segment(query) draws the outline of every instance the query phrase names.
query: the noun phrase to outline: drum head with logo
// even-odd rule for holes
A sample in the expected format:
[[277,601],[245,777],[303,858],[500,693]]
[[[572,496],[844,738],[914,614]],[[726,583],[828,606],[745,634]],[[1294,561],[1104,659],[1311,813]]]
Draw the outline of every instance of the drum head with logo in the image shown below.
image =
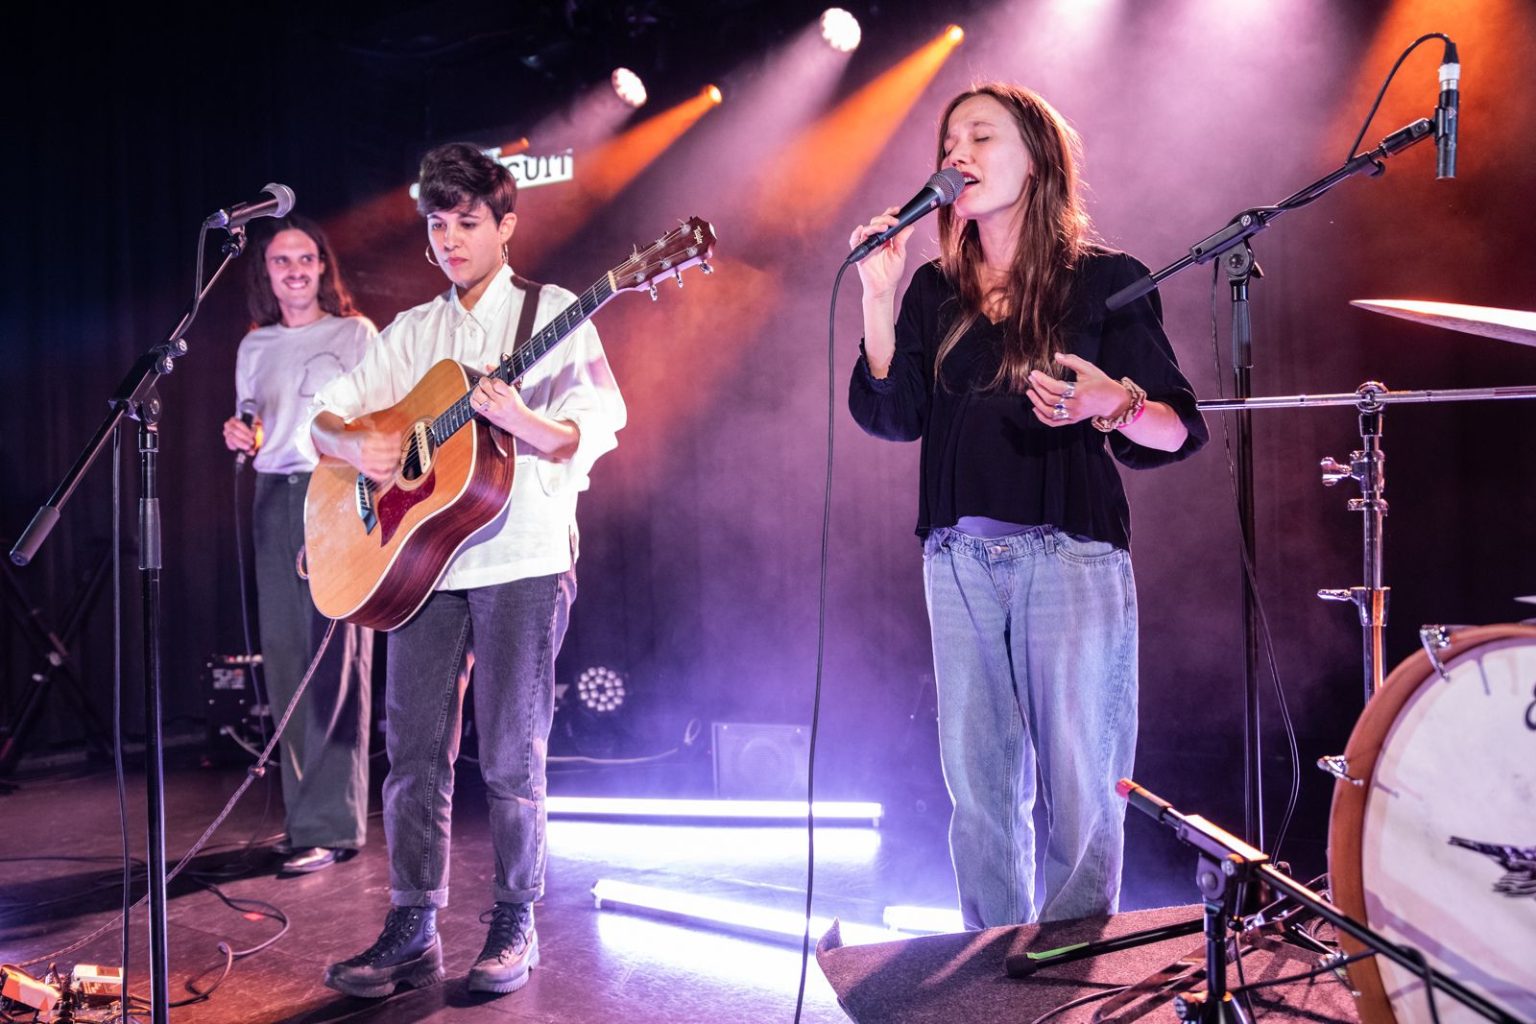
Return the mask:
[[[1329,862],[1332,893],[1341,910],[1395,942],[1420,951],[1434,968],[1522,1019],[1536,1020],[1536,627],[1495,626],[1461,630],[1439,657],[1450,677],[1443,679],[1422,651],[1399,665],[1363,712],[1345,751],[1349,775],[1363,784],[1337,783],[1330,823]],[[1360,1014],[1366,1023],[1431,1021],[1422,977],[1379,955],[1350,966],[1351,981],[1361,994]],[[1447,994],[1435,992],[1436,1007],[1442,1022],[1483,1020]],[[1351,941],[1343,944],[1352,953],[1364,948]]]

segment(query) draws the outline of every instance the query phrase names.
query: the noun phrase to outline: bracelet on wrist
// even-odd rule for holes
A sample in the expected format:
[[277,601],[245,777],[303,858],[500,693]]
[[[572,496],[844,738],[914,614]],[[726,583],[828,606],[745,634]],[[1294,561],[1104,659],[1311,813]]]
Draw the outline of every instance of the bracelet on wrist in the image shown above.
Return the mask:
[[1147,397],[1147,392],[1128,377],[1122,377],[1118,383],[1130,394],[1131,404],[1117,416],[1111,417],[1096,416],[1091,419],[1092,424],[1097,430],[1107,433],[1130,425],[1138,421],[1145,412]]

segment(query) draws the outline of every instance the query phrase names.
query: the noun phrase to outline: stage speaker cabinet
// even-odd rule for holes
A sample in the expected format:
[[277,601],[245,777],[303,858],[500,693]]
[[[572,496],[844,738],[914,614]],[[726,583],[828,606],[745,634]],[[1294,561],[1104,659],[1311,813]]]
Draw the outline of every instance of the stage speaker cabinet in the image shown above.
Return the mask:
[[254,679],[254,672],[261,663],[261,655],[234,655],[214,654],[206,662],[203,677],[207,726],[207,753],[210,758],[217,760],[246,756],[236,748],[244,748],[248,755],[270,731],[270,724],[264,729],[263,719],[270,719],[270,711],[262,701]]
[[714,779],[716,796],[723,799],[775,799],[804,800],[807,782],[809,741],[809,729],[801,726],[768,724],[715,722],[712,726]]

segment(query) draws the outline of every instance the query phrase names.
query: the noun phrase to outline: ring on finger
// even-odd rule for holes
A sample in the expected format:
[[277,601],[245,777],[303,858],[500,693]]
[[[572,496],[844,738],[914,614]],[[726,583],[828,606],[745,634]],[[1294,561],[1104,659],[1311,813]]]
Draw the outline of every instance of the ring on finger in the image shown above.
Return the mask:
[[1064,420],[1068,418],[1068,414],[1064,404],[1060,401],[1053,406],[1053,411],[1052,415],[1054,420]]
[[1062,398],[1063,400],[1070,399],[1075,396],[1075,383],[1071,382],[1067,382]]

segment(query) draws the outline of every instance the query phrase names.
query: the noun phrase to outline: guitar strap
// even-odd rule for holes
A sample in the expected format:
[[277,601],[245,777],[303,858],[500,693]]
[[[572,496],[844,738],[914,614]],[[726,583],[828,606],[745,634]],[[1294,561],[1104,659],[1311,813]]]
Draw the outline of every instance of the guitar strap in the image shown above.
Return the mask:
[[512,284],[525,293],[518,325],[514,335],[514,350],[524,345],[531,336],[538,305],[539,298],[543,285],[532,281],[512,272]]

